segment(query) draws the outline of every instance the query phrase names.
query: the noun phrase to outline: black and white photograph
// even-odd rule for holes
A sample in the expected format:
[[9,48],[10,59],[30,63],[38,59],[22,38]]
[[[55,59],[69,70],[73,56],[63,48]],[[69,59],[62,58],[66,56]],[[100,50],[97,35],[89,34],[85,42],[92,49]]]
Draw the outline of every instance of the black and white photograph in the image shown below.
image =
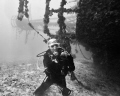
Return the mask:
[[0,64],[0,96],[120,96],[120,32],[120,0],[0,0]]

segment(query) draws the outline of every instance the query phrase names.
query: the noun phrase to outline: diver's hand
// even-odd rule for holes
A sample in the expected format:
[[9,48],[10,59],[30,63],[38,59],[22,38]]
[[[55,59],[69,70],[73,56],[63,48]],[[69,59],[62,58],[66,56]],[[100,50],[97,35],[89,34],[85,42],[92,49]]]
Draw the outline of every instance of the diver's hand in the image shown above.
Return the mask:
[[57,63],[59,62],[55,59],[51,60],[56,63]]
[[61,56],[63,56],[67,57],[69,54],[67,51],[65,51],[61,53]]

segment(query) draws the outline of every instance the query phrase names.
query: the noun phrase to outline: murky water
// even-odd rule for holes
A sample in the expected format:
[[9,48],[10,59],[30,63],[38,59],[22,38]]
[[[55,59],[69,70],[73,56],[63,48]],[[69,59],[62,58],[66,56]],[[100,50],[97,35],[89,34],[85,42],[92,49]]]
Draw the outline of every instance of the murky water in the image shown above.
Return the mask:
[[[34,30],[30,29],[28,25],[22,25],[20,26],[23,26],[22,29],[16,23],[16,17],[18,13],[19,0],[0,0],[0,10],[1,8],[0,15],[0,61],[12,61],[23,60],[36,59],[36,55],[41,52],[46,50],[47,49],[47,45],[43,42],[43,37],[42,39],[39,35],[38,36]],[[44,15],[45,0],[35,0],[37,1],[28,0],[30,1],[29,5],[30,9],[30,16],[31,20],[38,22],[39,22],[39,19],[42,19]],[[85,49],[86,48],[82,47],[81,48],[85,56],[89,58],[91,54],[90,52],[85,51]],[[80,51],[79,52],[77,55],[78,58],[83,58],[83,57]],[[26,37],[25,37],[27,32],[30,33],[28,37],[27,38],[27,43],[25,43],[25,41]],[[47,36],[43,34],[42,28],[40,32],[46,39],[47,37]],[[76,54],[75,51],[74,47],[73,46],[72,52]],[[35,23],[32,24],[35,26],[37,26],[33,24]],[[37,13],[41,12],[40,13],[40,14]],[[38,25],[37,29],[39,27]],[[56,16],[55,14],[54,17]],[[23,27],[26,26],[28,27]],[[56,27],[55,29],[57,30]],[[27,24],[27,22],[25,23]],[[78,49],[79,51],[79,48]]]

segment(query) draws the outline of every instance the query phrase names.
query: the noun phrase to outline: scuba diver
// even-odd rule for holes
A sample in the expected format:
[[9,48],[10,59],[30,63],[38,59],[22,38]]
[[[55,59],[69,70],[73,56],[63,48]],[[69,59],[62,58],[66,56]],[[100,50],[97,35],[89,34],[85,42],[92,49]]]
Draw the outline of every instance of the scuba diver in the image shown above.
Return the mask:
[[72,92],[68,87],[67,89],[66,81],[65,76],[66,78],[66,75],[71,73],[72,75],[72,73],[75,69],[75,67],[72,55],[65,50],[64,48],[60,47],[60,43],[56,40],[58,39],[53,38],[51,39],[47,42],[48,46],[49,49],[47,50],[43,56],[43,64],[45,68],[45,71],[44,71],[46,75],[46,77],[43,81],[41,85],[35,90],[34,95],[37,96],[43,96],[45,92],[52,84],[57,84],[55,85],[59,86],[63,96],[69,96]]

